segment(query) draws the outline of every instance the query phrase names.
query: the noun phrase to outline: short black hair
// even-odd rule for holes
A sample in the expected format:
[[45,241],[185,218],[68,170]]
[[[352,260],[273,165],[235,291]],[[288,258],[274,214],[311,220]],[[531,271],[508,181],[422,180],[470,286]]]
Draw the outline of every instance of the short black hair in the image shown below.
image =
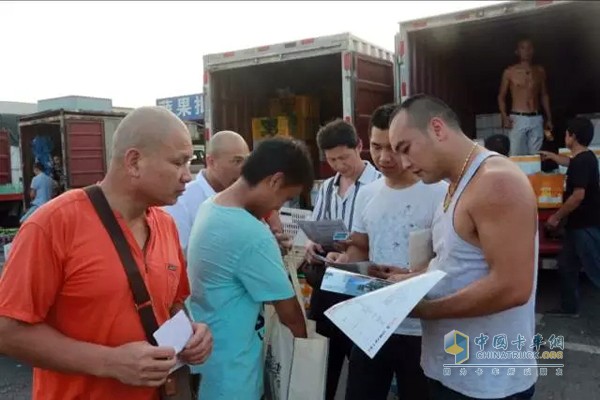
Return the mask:
[[305,191],[311,190],[314,182],[314,172],[310,154],[305,144],[299,141],[287,138],[271,138],[261,141],[247,158],[242,167],[241,175],[246,182],[251,186],[256,186],[266,178],[279,172],[283,173],[286,185],[291,186],[301,185]]
[[337,119],[328,123],[319,130],[317,134],[317,143],[320,150],[323,151],[329,150],[341,146],[345,146],[352,149],[358,148],[359,140],[356,130],[352,124],[341,119]]
[[510,140],[507,135],[501,134],[496,134],[485,138],[484,145],[488,150],[493,151],[508,157],[510,153]]
[[392,115],[397,108],[397,104],[386,104],[377,108],[372,114],[370,119],[369,130],[369,137],[373,128],[376,128],[382,130],[388,130],[390,125]]
[[572,119],[568,122],[567,129],[568,132],[575,137],[576,141],[583,146],[587,147],[592,142],[594,135],[594,127],[592,123],[589,119],[582,117],[577,117]]
[[418,94],[408,98],[399,106],[395,109],[390,119],[391,122],[402,110],[408,114],[411,125],[422,131],[426,131],[428,125],[432,118],[436,117],[441,119],[450,127],[454,129],[460,129],[460,122],[458,117],[454,111],[443,101],[437,97],[425,94]]
[[44,168],[43,164],[39,162],[35,162],[33,166],[35,170],[36,169],[37,169],[43,172],[44,172]]

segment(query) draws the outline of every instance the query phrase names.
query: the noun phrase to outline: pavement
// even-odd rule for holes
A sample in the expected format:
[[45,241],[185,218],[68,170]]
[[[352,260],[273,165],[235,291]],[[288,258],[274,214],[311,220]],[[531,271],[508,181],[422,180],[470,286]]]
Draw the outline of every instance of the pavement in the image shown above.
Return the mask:
[[[541,271],[538,283],[537,316],[537,331],[546,339],[553,335],[561,335],[565,337],[564,368],[561,376],[556,376],[554,369],[548,369],[548,376],[540,376],[536,388],[535,400],[600,400],[600,290],[595,289],[587,279],[582,278],[581,287],[581,295],[583,307],[580,319],[569,319],[546,316],[544,312],[558,306],[559,292],[557,271]],[[0,400],[25,400],[31,398],[31,368],[7,357],[0,356]],[[343,386],[346,379],[342,379],[338,399],[343,399]]]
[[31,378],[32,372],[31,368],[6,357],[0,356],[0,399],[5,400],[22,400],[31,399]]

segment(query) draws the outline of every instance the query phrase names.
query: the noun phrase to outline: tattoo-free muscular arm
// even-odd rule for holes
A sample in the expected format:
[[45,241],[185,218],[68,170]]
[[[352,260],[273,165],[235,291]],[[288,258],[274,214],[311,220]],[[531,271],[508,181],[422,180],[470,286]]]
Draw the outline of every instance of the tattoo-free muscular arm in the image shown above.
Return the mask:
[[465,318],[489,315],[525,304],[530,298],[534,282],[535,254],[535,238],[537,227],[537,212],[535,199],[527,179],[516,171],[489,171],[485,179],[481,179],[474,194],[473,203],[478,205],[469,210],[477,231],[481,247],[490,269],[489,275],[469,285],[456,293],[446,297],[421,303],[415,311],[415,315],[426,319]]
[[550,103],[550,99],[547,86],[547,76],[544,68],[540,66],[541,86],[541,99],[542,105],[547,121],[551,121],[552,119]]
[[499,89],[498,100],[497,98],[499,110],[502,116],[505,117],[507,116],[506,105],[506,97],[508,92],[510,81],[510,73],[508,68],[504,70],[501,80],[501,84]]

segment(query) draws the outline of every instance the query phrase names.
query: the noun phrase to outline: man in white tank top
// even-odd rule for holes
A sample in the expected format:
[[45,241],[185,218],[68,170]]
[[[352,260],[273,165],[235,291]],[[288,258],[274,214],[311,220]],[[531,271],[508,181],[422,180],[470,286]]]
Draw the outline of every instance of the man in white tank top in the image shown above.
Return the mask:
[[535,333],[535,297],[537,274],[537,203],[528,179],[517,166],[504,157],[480,147],[462,133],[456,114],[441,100],[427,95],[419,95],[406,100],[391,117],[390,138],[394,150],[398,152],[403,165],[429,184],[446,179],[450,184],[446,198],[436,213],[432,227],[435,258],[429,263],[428,271],[443,270],[446,276],[413,311],[412,316],[422,318],[422,367],[429,380],[429,396],[433,400],[474,399],[528,399],[532,398],[537,375],[536,352],[540,350],[541,339]]
[[[365,186],[357,196],[355,214],[349,246],[345,253],[329,253],[328,258],[339,262],[370,261],[380,266],[370,271],[373,276],[386,279],[396,270],[395,266],[406,267],[409,263],[409,237],[411,232],[431,228],[436,210],[443,200],[448,185],[444,182],[428,185],[420,181],[418,177],[403,168],[389,141],[389,120],[396,107],[393,103],[375,109],[370,122],[370,152],[374,163],[384,177]],[[419,319],[407,318],[372,359],[357,346],[353,346],[349,360],[349,370],[345,400],[387,400],[393,377],[397,380],[399,399],[428,400],[427,389],[427,380],[420,365],[421,347],[421,325]],[[415,270],[428,265],[413,266]]]

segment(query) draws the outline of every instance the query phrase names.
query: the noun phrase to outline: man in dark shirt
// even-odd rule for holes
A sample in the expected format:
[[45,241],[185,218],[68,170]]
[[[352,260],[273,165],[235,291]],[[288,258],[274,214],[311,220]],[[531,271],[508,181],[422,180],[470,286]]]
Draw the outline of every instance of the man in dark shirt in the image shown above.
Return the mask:
[[566,147],[572,152],[571,159],[551,153],[541,152],[542,158],[550,158],[559,164],[568,166],[563,206],[546,221],[551,228],[557,228],[561,220],[566,219],[563,247],[559,260],[559,269],[561,276],[561,287],[562,309],[552,313],[558,316],[568,316],[577,317],[579,312],[578,285],[579,272],[582,268],[594,284],[600,289],[600,180],[598,160],[594,152],[588,149],[594,135],[594,127],[588,119],[582,118],[576,118],[569,122],[565,138]]

